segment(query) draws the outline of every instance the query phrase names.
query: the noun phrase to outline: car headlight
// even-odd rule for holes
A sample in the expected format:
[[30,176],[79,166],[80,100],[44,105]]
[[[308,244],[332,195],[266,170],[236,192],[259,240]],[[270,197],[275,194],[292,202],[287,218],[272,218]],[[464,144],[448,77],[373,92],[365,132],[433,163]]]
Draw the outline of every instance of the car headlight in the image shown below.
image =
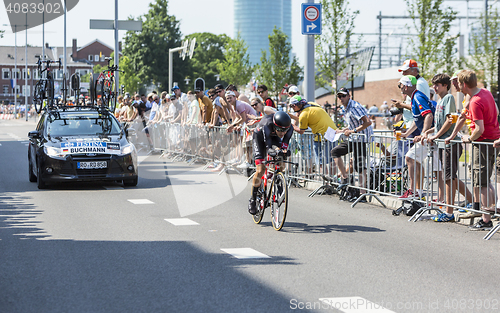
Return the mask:
[[120,154],[122,155],[131,154],[135,149],[134,145],[132,144],[128,144],[123,146],[122,146],[120,150]]
[[44,146],[44,151],[47,156],[54,158],[61,159],[65,159],[65,156],[62,152],[60,148],[57,148],[49,146]]

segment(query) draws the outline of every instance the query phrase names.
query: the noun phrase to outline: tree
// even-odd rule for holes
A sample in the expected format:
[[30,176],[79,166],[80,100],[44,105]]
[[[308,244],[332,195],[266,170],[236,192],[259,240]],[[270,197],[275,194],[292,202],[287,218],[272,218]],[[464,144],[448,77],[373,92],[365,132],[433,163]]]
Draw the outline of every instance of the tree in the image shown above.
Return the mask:
[[194,80],[200,77],[204,79],[206,88],[213,88],[218,83],[216,75],[220,74],[217,68],[217,64],[225,58],[223,53],[224,47],[229,41],[230,39],[226,34],[218,35],[205,32],[203,33],[194,33],[185,37],[190,40],[196,37],[196,45],[194,51],[193,58],[188,63],[189,71],[187,72],[191,74],[185,77],[190,79],[190,84],[187,89],[193,89],[194,85]]
[[247,54],[248,47],[245,42],[241,37],[239,31],[235,39],[230,39],[224,48],[224,60],[217,62],[217,69],[220,74],[221,79],[237,86],[246,85],[251,79],[253,70],[248,53]]
[[[347,8],[349,3],[347,0],[322,0],[323,22],[322,35],[316,36],[315,57],[317,71],[321,74],[316,77],[317,83],[323,86],[329,85],[333,82],[334,88],[337,88],[338,79],[339,75],[345,71],[349,64],[345,58],[348,51],[354,27],[354,23],[355,19],[359,13],[359,11],[352,12]],[[337,97],[334,102],[337,103]],[[337,92],[333,89],[333,93]]]
[[445,40],[449,35],[451,23],[455,20],[457,12],[450,7],[442,8],[442,4],[444,0],[405,0],[407,4],[409,15],[413,20],[413,28],[417,30],[417,37],[410,39],[411,48],[409,49],[413,52],[409,54],[419,63],[420,75],[427,79],[429,79],[437,72],[446,66],[445,54],[446,44]]
[[[97,64],[93,66],[92,70],[94,74],[98,74],[102,72],[106,67],[98,64]],[[91,72],[88,72],[88,73],[82,76],[80,80],[82,82],[90,82],[90,78]]]
[[268,59],[266,50],[262,50],[261,63],[256,66],[257,72],[257,79],[268,87],[270,94],[277,96],[282,90],[285,84],[296,84],[303,78],[303,68],[299,66],[298,59],[294,56],[292,60],[290,56],[291,49],[291,45],[286,34],[279,29],[275,27],[272,34],[268,36],[269,40],[269,59]]
[[[470,51],[471,57],[470,61],[466,62],[467,66],[475,71],[478,79],[484,86],[488,88],[494,93],[498,88],[498,58],[496,45],[499,33],[500,25],[500,18],[498,9],[493,10],[489,9],[487,19],[485,19],[485,15],[481,13],[480,20],[480,25],[478,35],[472,36],[470,44]],[[490,31],[486,31],[487,28]]]
[[[149,5],[149,12],[139,18],[142,22],[142,32],[129,31],[126,33],[123,54],[129,58],[131,67],[143,84],[160,83],[164,90],[168,85],[169,57],[169,49],[182,46],[179,22],[174,16],[168,15],[168,0],[157,0]],[[174,69],[173,74],[173,78],[174,82],[178,82],[180,87],[186,87],[184,80],[188,68],[187,63],[174,54],[173,65]]]

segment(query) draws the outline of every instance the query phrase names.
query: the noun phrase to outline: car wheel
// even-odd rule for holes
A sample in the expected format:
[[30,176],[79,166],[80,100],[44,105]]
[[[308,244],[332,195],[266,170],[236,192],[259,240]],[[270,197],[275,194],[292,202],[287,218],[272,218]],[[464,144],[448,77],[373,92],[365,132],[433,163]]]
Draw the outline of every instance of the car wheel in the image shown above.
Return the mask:
[[138,177],[136,176],[135,178],[128,180],[123,180],[123,182],[124,186],[129,187],[133,187],[137,185],[138,183]]
[[29,151],[28,153],[29,170],[29,181],[32,182],[37,182],[37,176],[34,174],[33,167],[31,160],[31,158],[29,156]]
[[44,189],[46,188],[46,184],[43,179],[42,176],[42,165],[41,167],[39,162],[38,164],[37,177],[37,185],[38,189]]

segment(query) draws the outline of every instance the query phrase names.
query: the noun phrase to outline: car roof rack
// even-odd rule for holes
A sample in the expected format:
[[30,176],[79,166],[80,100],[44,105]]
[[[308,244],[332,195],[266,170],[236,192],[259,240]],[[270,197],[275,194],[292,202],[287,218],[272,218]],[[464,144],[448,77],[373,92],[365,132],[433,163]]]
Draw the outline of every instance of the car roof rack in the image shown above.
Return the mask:
[[67,105],[62,105],[60,106],[56,106],[51,109],[47,107],[47,112],[50,113],[54,112],[79,111],[96,111],[100,113],[109,112],[110,112],[108,108],[101,106],[93,105],[87,106],[75,105],[71,106]]

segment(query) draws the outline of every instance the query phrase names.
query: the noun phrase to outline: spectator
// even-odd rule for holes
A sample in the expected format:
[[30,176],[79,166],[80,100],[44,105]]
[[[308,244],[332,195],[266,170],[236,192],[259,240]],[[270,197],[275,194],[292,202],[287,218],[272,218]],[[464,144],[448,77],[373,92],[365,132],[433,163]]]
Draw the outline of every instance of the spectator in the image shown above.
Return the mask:
[[203,120],[201,115],[200,104],[197,98],[197,93],[192,91],[188,91],[187,95],[188,97],[188,101],[190,102],[189,107],[189,111],[187,124],[194,124],[196,125],[202,122]]
[[[434,124],[434,128],[431,128],[424,133],[424,137],[427,137],[431,143],[436,139],[445,139],[451,136],[453,131],[451,119],[446,118],[451,114],[456,114],[456,110],[455,99],[449,92],[451,85],[451,81],[449,76],[445,74],[438,74],[433,77],[432,82],[434,91],[441,98],[435,109]],[[445,172],[444,178],[446,183],[446,195],[447,211],[432,219],[437,222],[446,222],[454,220],[453,209],[455,194],[458,184],[462,185],[462,189],[466,190],[465,184],[458,179],[458,168],[459,158],[462,153],[462,144],[452,143],[444,149],[438,149],[438,155]],[[472,203],[472,197],[471,193],[467,189],[466,196],[467,202]],[[441,185],[441,178],[439,182]]]
[[223,108],[224,112],[224,116],[220,116],[225,119],[225,124],[229,125],[231,124],[234,117],[234,111],[231,105],[228,104],[225,97],[225,90],[222,84],[217,84],[214,88],[217,96],[216,97],[214,101],[215,102],[220,104]]
[[350,98],[349,91],[345,88],[340,88],[337,95],[345,109],[344,119],[348,123],[346,128],[337,130],[337,132],[341,132],[348,137],[353,133],[363,134],[364,136],[355,137],[346,142],[342,142],[336,147],[332,149],[331,154],[334,159],[337,166],[341,173],[343,183],[348,183],[348,174],[345,169],[343,161],[341,157],[353,151],[354,169],[361,174],[359,177],[359,181],[360,187],[365,187],[366,179],[366,170],[365,166],[367,153],[367,144],[371,139],[373,132],[372,124],[367,114],[367,110],[360,104]]
[[234,92],[236,96],[236,99],[240,101],[244,102],[248,104],[250,104],[250,101],[246,95],[238,93],[237,87],[231,84],[226,87],[226,91],[229,90]]
[[273,100],[269,97],[268,90],[267,86],[262,84],[257,87],[257,92],[259,96],[261,96],[262,99],[264,99],[265,105],[268,106],[275,108],[276,108],[276,106]]
[[376,126],[376,116],[372,114],[377,114],[379,111],[378,107],[374,104],[369,108],[368,113],[370,114],[370,118],[372,122],[373,127],[375,130]]
[[[493,96],[488,90],[477,87],[477,78],[475,72],[470,70],[464,70],[458,73],[458,82],[461,91],[470,97],[469,108],[465,115],[467,119],[471,120],[471,124],[472,134],[462,136],[462,141],[466,143],[478,142],[483,144],[472,143],[472,162],[474,197],[473,209],[478,210],[482,208],[483,211],[495,211],[490,206],[495,204],[495,194],[494,189],[490,182],[490,177],[492,173],[496,154],[496,150],[491,146],[483,143],[494,142],[500,138],[500,131],[497,117],[498,111]],[[492,229],[491,214],[483,214],[481,219],[474,225],[469,228],[472,230],[488,230]],[[494,146],[498,146],[497,142]]]
[[[330,159],[328,153],[332,145],[329,141],[325,141],[326,151],[323,151],[323,137],[328,128],[335,130],[338,128],[325,110],[320,105],[308,103],[307,100],[298,95],[294,95],[289,101],[290,106],[298,116],[298,126],[292,125],[295,131],[302,135],[309,127],[313,134],[319,135],[314,137],[314,150],[316,154],[318,163],[320,166],[320,173],[322,170],[322,163],[329,164]],[[323,155],[325,155],[326,160],[323,160]]]
[[151,110],[149,118],[149,122],[152,122],[154,119],[159,109],[160,100],[158,95],[156,94],[151,94],[151,98],[150,96],[151,102]]
[[381,112],[385,113],[389,111],[389,107],[387,103],[387,101],[383,101],[383,103],[380,108]]
[[228,128],[228,132],[232,131],[235,126],[240,125],[244,123],[248,123],[252,118],[255,119],[257,115],[256,111],[248,104],[242,101],[236,100],[236,94],[232,91],[226,91],[226,94],[225,94],[227,102],[231,105],[237,114],[236,118]]
[[[417,80],[417,84],[416,89],[420,91],[429,99],[430,97],[430,90],[429,86],[427,82],[424,78],[419,75],[419,70],[417,62],[411,59],[404,61],[403,65],[397,70],[402,73],[403,76],[409,75],[414,76]],[[399,108],[403,108],[402,117],[404,121],[407,128],[412,128],[414,122],[414,118],[412,114],[412,101],[410,96],[406,96],[405,102],[399,105],[395,105]],[[418,129],[407,138],[412,138],[421,134]],[[395,103],[400,103],[399,101]],[[394,120],[397,121],[397,119]]]
[[203,90],[199,89],[195,89],[196,96],[197,100],[199,103],[199,108],[201,112],[201,116],[200,123],[210,123],[212,116],[213,106],[212,102],[209,98],[209,97],[205,96]]
[[[431,104],[427,96],[422,92],[417,89],[417,78],[411,75],[401,77],[398,86],[402,94],[411,97],[411,105],[414,121],[411,127],[400,136],[403,138],[408,138],[416,132],[420,134],[427,131],[433,126],[435,109]],[[428,151],[426,145],[422,145],[419,141],[423,138],[417,135],[414,139],[415,144],[408,152],[405,157],[408,168],[410,187],[399,199],[418,198],[424,196],[421,187],[421,173],[422,169],[421,164],[423,160],[427,155]],[[434,160],[434,169],[439,169],[439,165],[437,157]],[[393,99],[393,103],[398,107],[402,107],[401,103]]]
[[183,123],[187,121],[189,110],[189,104],[190,104],[186,94],[182,92],[179,86],[174,86],[171,90],[174,94],[177,100],[176,105],[178,109],[181,108],[180,113],[181,116],[179,120],[180,123]]
[[288,96],[291,97],[295,96],[296,95],[300,95],[300,92],[297,86],[293,85],[291,85],[288,89]]

